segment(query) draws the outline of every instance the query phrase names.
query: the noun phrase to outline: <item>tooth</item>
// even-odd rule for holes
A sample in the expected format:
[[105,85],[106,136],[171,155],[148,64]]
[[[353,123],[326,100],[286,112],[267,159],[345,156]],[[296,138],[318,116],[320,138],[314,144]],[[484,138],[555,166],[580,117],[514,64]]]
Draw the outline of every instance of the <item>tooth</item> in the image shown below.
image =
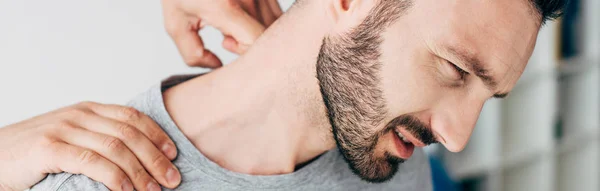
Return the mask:
[[401,134],[398,130],[395,130],[397,134],[402,141],[406,143],[410,143],[406,137]]
[[409,141],[404,137],[402,137],[402,139],[403,141],[408,143]]
[[401,134],[403,133],[399,133],[401,132],[397,130],[393,130],[397,132],[395,133],[399,135],[397,136],[401,138],[399,139],[406,143],[410,143],[406,137],[403,137],[405,136]]

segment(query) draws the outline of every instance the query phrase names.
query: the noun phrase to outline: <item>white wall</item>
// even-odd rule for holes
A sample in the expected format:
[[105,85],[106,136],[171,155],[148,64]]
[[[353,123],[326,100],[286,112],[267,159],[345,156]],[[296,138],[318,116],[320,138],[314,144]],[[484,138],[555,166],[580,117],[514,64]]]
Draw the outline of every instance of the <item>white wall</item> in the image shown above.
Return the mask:
[[[0,0],[0,127],[64,106],[86,100],[91,100],[106,103],[123,103],[169,75],[180,73],[190,73],[202,71],[198,69],[189,69],[182,61],[174,45],[163,28],[160,1],[124,0]],[[205,37],[206,44],[211,48],[227,63],[235,59],[235,55],[228,53],[219,46],[223,37],[215,30],[210,28],[201,32]],[[280,0],[282,7],[288,7],[294,0]]]

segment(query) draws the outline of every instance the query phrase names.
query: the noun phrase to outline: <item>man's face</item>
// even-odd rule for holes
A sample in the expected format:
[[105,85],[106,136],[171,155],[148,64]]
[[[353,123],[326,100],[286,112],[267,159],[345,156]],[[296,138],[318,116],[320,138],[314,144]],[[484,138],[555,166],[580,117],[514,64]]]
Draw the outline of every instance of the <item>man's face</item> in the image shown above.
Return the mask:
[[[366,181],[381,182],[389,179],[396,173],[398,164],[409,158],[415,146],[419,147],[438,142],[442,143],[448,150],[456,152],[463,149],[469,138],[485,101],[493,97],[503,97],[514,87],[532,53],[539,27],[529,0],[505,0],[501,1],[459,0],[446,1],[432,0],[404,1],[400,0],[371,1],[368,16],[361,18],[360,25],[348,27],[347,32],[331,34],[324,39],[317,63],[317,75],[337,145],[354,172]],[[354,17],[341,14],[339,20],[344,26],[351,22]],[[356,3],[349,6],[367,6],[369,3]],[[359,13],[362,8],[349,7]]]

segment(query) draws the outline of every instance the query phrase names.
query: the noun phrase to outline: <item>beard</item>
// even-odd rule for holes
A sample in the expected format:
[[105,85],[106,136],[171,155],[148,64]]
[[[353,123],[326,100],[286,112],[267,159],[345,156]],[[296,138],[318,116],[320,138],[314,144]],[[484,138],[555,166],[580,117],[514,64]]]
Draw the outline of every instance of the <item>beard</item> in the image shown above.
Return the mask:
[[[375,131],[381,125],[387,114],[382,90],[378,87],[380,83],[378,72],[381,65],[378,61],[381,53],[377,49],[379,41],[368,41],[358,45],[352,41],[353,37],[339,38],[326,37],[323,41],[317,62],[317,76],[321,93],[327,112],[333,135],[337,146],[352,171],[362,179],[371,182],[383,182],[391,179],[396,172],[400,163],[405,161],[386,152],[383,156],[377,156],[375,150],[378,140],[385,131]],[[352,48],[356,46],[361,48]]]
[[361,24],[344,35],[336,36],[329,36],[324,38],[317,60],[317,77],[321,93],[336,144],[352,171],[365,181],[379,183],[391,179],[398,170],[399,163],[404,163],[404,159],[394,156],[387,151],[377,154],[375,150],[380,138],[400,125],[427,145],[436,142],[429,127],[411,115],[401,115],[388,122],[383,128],[379,128],[383,123],[387,115],[386,103],[381,86],[380,73],[381,66],[380,59],[381,53],[380,49],[381,35],[386,27],[395,20],[411,5],[410,1],[392,0],[381,0]]

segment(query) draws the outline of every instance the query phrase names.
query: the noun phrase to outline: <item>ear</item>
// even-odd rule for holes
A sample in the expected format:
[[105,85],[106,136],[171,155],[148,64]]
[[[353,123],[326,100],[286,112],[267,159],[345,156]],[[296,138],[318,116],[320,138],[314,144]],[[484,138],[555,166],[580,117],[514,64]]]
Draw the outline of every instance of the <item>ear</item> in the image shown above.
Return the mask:
[[326,10],[328,17],[331,22],[332,30],[331,32],[334,33],[341,34],[358,25],[364,20],[369,13],[379,0],[322,0],[322,3],[325,3]]

